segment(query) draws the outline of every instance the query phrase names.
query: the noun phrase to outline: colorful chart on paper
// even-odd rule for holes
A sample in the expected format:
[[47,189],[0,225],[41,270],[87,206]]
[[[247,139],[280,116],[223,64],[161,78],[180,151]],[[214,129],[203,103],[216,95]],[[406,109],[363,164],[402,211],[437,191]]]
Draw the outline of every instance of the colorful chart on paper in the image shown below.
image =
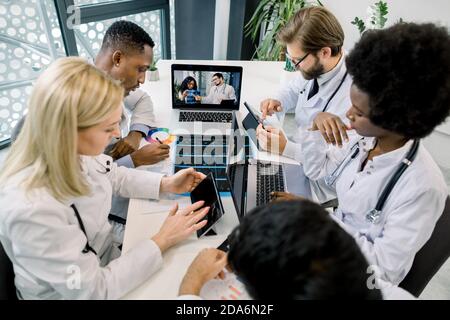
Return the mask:
[[158,138],[162,143],[166,144],[169,144],[175,141],[175,136],[171,134],[170,133],[168,128],[154,128],[149,131],[147,136],[146,139],[149,143],[159,143]]

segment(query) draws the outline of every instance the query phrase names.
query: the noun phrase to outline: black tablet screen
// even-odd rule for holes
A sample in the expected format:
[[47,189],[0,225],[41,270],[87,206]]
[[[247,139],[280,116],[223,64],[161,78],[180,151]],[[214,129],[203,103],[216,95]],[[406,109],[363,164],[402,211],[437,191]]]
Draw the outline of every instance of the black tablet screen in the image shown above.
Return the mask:
[[206,202],[204,206],[209,206],[210,208],[209,212],[205,217],[208,221],[205,227],[197,231],[198,238],[200,237],[210,230],[209,229],[218,221],[223,214],[223,207],[215,183],[212,173],[209,173],[205,179],[192,191],[190,195],[192,203],[202,200]]

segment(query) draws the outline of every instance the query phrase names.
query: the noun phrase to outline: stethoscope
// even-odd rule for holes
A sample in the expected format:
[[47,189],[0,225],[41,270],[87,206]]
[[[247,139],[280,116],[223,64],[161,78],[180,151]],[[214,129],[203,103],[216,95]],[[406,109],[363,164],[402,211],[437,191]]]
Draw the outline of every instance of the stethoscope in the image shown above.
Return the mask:
[[[225,94],[226,84],[227,83],[223,83],[222,94],[223,96]],[[218,92],[217,85],[216,88],[215,92],[217,95]]]
[[[370,210],[366,215],[366,220],[371,223],[376,224],[380,222],[381,218],[382,210],[388,197],[396,184],[405,170],[409,167],[416,156],[419,146],[419,140],[415,139],[407,154],[398,167],[383,190],[376,204],[375,208]],[[325,177],[325,183],[329,186],[333,186],[338,178],[344,170],[354,158],[358,155],[359,151],[359,141],[354,144],[348,154],[344,159],[338,166],[329,176]]]
[[87,235],[83,222],[75,205],[76,204],[72,204],[71,207],[73,210],[78,221],[80,228],[86,237],[86,243],[85,248],[81,251],[84,253],[92,252],[93,253],[96,255],[97,255],[97,253],[89,244],[88,236]]
[[[72,204],[70,207],[72,208],[74,212],[78,222],[80,228],[86,237],[87,241],[85,247],[82,251],[84,253],[92,252],[96,255],[98,254],[97,253],[89,244],[88,238],[83,222],[75,205],[76,204]],[[95,161],[101,165],[105,170],[104,172],[97,169],[96,171],[100,173],[105,174],[111,171],[111,161],[107,160],[105,165],[102,163],[96,158],[95,157]]]
[[[346,71],[343,77],[339,83],[339,84],[331,95],[328,99],[322,111],[323,112],[325,112],[327,109],[329,104],[334,97],[337,93],[343,84],[347,76],[348,72]],[[303,94],[306,90],[307,84],[300,92],[300,94]]]

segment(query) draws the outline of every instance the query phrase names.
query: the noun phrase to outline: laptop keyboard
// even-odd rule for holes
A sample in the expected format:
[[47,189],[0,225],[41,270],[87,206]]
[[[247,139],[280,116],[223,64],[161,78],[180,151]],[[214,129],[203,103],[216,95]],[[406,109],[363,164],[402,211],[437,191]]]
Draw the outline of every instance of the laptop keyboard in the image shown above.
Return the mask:
[[179,121],[182,122],[192,122],[196,121],[201,122],[215,122],[228,123],[232,121],[232,113],[230,112],[193,112],[181,111],[179,117]]
[[194,167],[196,171],[204,173],[206,176],[209,172],[213,173],[215,178],[217,187],[220,192],[230,192],[230,187],[227,179],[226,170],[226,157],[228,153],[228,136],[202,136],[188,135],[186,136],[179,136],[177,142],[175,172],[177,172],[188,167]]
[[271,163],[267,163],[258,161],[257,164],[257,194],[256,201],[258,206],[269,203],[271,199],[270,193],[276,191],[285,191],[284,181],[283,174],[283,170],[281,165]]

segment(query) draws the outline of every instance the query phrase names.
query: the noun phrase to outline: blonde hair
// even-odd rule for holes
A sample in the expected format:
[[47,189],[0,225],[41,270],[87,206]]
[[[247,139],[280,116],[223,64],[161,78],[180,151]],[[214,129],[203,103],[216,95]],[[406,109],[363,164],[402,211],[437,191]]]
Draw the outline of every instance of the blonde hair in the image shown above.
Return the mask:
[[0,185],[4,185],[9,177],[30,166],[31,170],[22,182],[27,192],[35,188],[45,187],[57,199],[61,201],[71,197],[77,197],[89,194],[90,190],[81,172],[80,159],[77,151],[78,131],[94,126],[105,120],[115,110],[120,106],[124,93],[122,86],[103,72],[83,59],[75,57],[60,58],[50,65],[48,69],[41,74],[36,83],[28,103],[28,113],[22,129],[16,140],[11,147],[0,176]]
[[332,52],[332,56],[339,54],[344,42],[344,33],[342,27],[336,17],[328,10],[320,6],[313,6],[300,9],[287,23],[279,32],[277,36],[278,41],[284,44],[290,44],[296,41],[301,45],[305,53],[314,53],[325,47],[330,47]]

